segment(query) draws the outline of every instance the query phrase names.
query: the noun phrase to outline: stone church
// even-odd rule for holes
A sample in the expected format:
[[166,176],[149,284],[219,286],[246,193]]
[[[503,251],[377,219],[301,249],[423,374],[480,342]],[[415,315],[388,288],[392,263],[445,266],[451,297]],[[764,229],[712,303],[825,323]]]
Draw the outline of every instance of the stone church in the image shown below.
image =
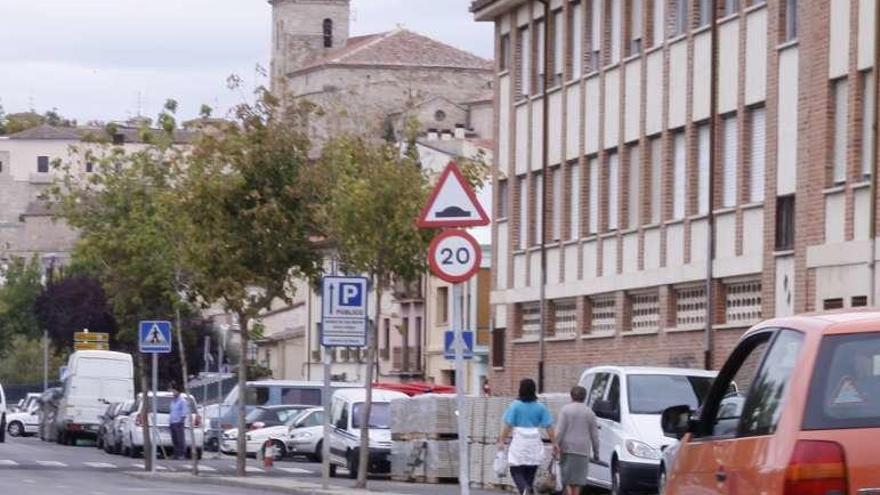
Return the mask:
[[491,111],[492,89],[492,62],[438,41],[402,28],[354,37],[350,36],[351,0],[270,0],[272,15],[271,83],[274,90],[285,90],[300,98],[305,98],[319,105],[325,113],[316,130],[317,137],[322,138],[349,131],[387,134],[390,128],[400,131],[400,115],[417,115],[425,133],[430,129],[453,131],[456,127],[474,130],[484,136],[491,136],[491,129],[475,129],[474,111]]

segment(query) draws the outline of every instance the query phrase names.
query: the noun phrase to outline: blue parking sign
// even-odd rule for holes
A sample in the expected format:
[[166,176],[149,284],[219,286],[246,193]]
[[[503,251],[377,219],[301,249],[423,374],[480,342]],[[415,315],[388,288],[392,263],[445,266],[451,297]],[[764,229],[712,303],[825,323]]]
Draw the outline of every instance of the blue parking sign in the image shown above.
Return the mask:
[[327,347],[365,347],[367,343],[367,326],[368,318],[367,303],[369,286],[368,279],[363,277],[327,276],[322,279],[322,302],[321,345]]

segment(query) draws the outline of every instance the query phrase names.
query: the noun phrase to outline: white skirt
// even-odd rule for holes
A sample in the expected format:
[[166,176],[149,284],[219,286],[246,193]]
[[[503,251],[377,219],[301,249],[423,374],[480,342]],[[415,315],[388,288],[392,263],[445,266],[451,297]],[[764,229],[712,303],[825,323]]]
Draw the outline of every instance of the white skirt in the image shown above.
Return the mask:
[[544,447],[539,428],[530,428],[516,427],[513,431],[513,436],[508,451],[508,462],[510,466],[538,466],[544,464]]

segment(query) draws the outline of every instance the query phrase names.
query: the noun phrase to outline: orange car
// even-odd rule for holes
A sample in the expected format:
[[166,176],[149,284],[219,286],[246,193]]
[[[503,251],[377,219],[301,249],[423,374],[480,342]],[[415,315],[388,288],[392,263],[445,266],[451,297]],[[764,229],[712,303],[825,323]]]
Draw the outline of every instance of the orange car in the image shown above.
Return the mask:
[[666,477],[663,493],[689,495],[737,494],[742,495],[880,495],[880,312],[865,311],[801,316],[771,320],[758,325],[744,335],[720,372],[698,413],[689,410],[686,405],[665,410],[662,417],[664,433],[681,439],[681,445]]

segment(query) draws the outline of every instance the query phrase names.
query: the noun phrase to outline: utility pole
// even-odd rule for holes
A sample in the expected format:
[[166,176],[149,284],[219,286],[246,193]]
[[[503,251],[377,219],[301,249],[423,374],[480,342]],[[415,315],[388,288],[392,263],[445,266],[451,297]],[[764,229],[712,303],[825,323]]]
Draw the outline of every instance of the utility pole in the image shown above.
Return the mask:
[[545,387],[545,362],[546,352],[545,337],[546,331],[545,326],[547,321],[546,308],[547,262],[546,242],[547,220],[547,195],[549,160],[549,116],[548,91],[551,67],[550,60],[550,6],[548,0],[539,0],[543,7],[544,12],[543,23],[543,62],[542,101],[542,162],[541,166],[542,187],[540,201],[541,208],[540,251],[539,326],[539,358],[537,371],[538,377],[538,392],[543,394]]
[[715,223],[714,214],[715,192],[715,182],[714,178],[717,161],[716,153],[717,149],[718,74],[718,60],[719,54],[718,41],[717,0],[711,0],[711,13],[710,17],[711,27],[711,53],[710,102],[709,142],[708,202],[706,252],[706,267],[705,290],[706,302],[705,315],[704,352],[704,369],[713,370],[714,336],[714,298],[713,287],[715,248]]

